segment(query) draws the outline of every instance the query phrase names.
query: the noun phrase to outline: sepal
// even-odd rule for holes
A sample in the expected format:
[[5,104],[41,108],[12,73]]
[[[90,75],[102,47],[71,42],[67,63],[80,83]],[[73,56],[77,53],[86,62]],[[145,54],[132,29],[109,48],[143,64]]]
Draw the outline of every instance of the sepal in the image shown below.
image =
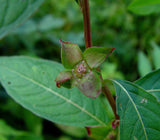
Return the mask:
[[78,45],[74,43],[66,42],[65,42],[61,40],[60,39],[61,45],[61,58],[63,66],[67,69],[72,69],[75,65],[81,61],[82,61],[82,53]]
[[68,88],[72,88],[73,86],[72,72],[70,71],[63,71],[59,73],[55,80],[56,82],[57,87],[61,88],[60,87],[62,86]]
[[96,98],[101,92],[102,84],[100,76],[95,72],[92,71],[90,72],[84,77],[79,81],[78,82],[78,86],[77,86],[82,93],[86,96],[92,98]]
[[92,47],[87,49],[86,49],[83,55],[84,57],[84,58],[90,67],[91,68],[96,68],[102,64],[105,59],[106,59],[108,55],[110,55],[115,48],[111,47]]

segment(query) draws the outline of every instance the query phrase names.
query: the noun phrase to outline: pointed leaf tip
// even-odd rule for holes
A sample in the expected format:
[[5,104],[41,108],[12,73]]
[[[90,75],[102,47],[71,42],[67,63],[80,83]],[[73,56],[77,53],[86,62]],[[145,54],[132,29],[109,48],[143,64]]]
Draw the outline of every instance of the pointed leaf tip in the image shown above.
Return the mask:
[[56,81],[56,85],[59,89],[61,86],[68,88],[72,88],[72,72],[70,71],[63,71],[59,73],[55,80]]
[[104,63],[103,62],[107,57],[107,56],[111,54],[115,48],[111,47],[93,47],[86,49],[84,53],[84,58],[87,62],[90,67],[93,68],[97,68],[100,64]]
[[91,131],[90,128],[92,127],[85,127],[87,131],[89,137],[91,135]]
[[78,45],[74,43],[66,42],[65,42],[61,40],[60,39],[61,45],[61,58],[63,66],[68,69],[72,69],[75,65],[81,61],[82,61],[82,53]]

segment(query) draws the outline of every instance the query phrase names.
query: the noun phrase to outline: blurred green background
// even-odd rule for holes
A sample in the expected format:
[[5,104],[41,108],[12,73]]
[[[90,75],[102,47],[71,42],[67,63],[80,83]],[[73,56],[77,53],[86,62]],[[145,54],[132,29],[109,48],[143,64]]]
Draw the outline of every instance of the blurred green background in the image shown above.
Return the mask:
[[[149,72],[160,67],[160,47],[157,45],[160,44],[160,21],[159,14],[154,14],[146,16],[138,16],[128,11],[127,6],[130,2],[130,0],[90,0],[91,21],[93,45],[96,46],[109,47],[111,46],[115,48],[114,53],[105,61],[101,67],[102,69],[102,76],[105,78],[114,78],[123,79],[131,81],[134,81]],[[59,39],[66,41],[77,43],[83,51],[85,49],[83,29],[83,18],[78,5],[74,0],[45,0],[44,4],[22,25],[16,29],[2,40],[0,40],[0,56],[23,55],[42,58],[60,62],[60,44]],[[16,103],[9,97],[7,95],[2,87],[0,87],[0,140],[75,140],[87,140],[91,139],[87,135],[85,128],[77,128],[54,124],[38,117],[26,110]],[[115,95],[113,86],[110,82],[108,84],[114,96]]]

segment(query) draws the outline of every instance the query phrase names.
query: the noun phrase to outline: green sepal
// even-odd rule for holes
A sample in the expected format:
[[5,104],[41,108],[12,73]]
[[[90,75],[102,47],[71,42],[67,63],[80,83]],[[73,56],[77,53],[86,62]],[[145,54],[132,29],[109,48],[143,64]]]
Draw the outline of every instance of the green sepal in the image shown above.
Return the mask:
[[78,85],[77,86],[82,93],[86,96],[92,98],[96,98],[101,92],[102,84],[100,76],[95,72],[92,71],[90,72],[84,77],[78,81]]
[[66,42],[65,42],[61,40],[60,39],[61,45],[61,59],[63,66],[67,69],[72,69],[75,65],[81,61],[82,61],[82,53],[78,45],[74,43]]
[[84,58],[90,67],[91,68],[96,68],[105,60],[108,55],[110,55],[115,48],[111,47],[92,47],[87,49],[86,49],[83,55],[84,57]]
[[68,88],[72,88],[73,86],[72,82],[73,84],[72,73],[71,71],[63,71],[59,73],[55,80],[56,82],[57,87],[61,88],[60,87],[62,86]]

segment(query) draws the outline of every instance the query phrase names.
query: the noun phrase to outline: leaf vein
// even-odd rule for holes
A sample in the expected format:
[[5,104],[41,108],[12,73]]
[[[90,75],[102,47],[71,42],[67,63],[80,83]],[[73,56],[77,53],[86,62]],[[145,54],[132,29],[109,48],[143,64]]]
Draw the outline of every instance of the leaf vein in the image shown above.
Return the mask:
[[102,121],[98,118],[83,108],[69,99],[68,99],[65,97],[61,95],[47,87],[46,88],[43,84],[39,83],[36,81],[32,79],[31,78],[24,75],[15,71],[16,70],[11,70],[11,69],[5,66],[2,67],[4,67],[13,73],[14,73],[23,78],[33,83],[34,84],[38,85],[39,86],[49,92],[57,96],[62,99],[71,104],[75,107],[77,108],[88,115],[89,116],[95,120],[100,124],[103,126],[106,126],[105,122]]
[[114,80],[111,81],[113,81],[122,88],[132,103],[134,108],[135,108],[136,111],[138,115],[140,121],[142,125],[143,130],[146,138],[146,140],[148,140],[148,138],[144,125],[142,118],[138,110],[136,105],[133,100],[130,96],[127,90],[118,82]]

